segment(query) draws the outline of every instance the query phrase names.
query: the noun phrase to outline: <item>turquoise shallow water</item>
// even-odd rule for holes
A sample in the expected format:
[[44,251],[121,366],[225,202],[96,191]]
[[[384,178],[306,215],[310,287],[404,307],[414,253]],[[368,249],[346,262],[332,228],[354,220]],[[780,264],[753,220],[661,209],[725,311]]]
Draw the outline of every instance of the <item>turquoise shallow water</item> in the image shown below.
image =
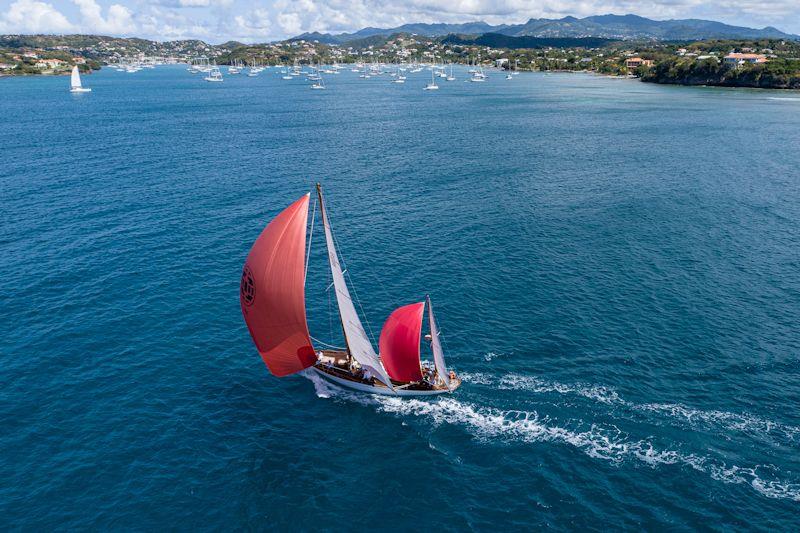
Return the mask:
[[[800,94],[669,87],[582,75],[524,74],[509,82],[495,72],[487,83],[443,82],[438,93],[424,93],[425,72],[401,86],[347,72],[328,78],[328,91],[311,91],[300,81],[284,82],[274,71],[209,85],[177,66],[130,75],[106,70],[84,78],[92,94],[70,95],[65,78],[0,79],[0,252],[0,524],[35,529],[372,529],[507,529],[694,528],[797,530],[800,525],[800,279]],[[326,188],[334,228],[372,330],[376,332],[393,307],[432,295],[450,363],[466,380],[456,395],[436,400],[391,400],[352,395],[302,376],[278,379],[269,375],[251,343],[239,311],[238,284],[242,262],[264,223],[320,180]],[[323,243],[316,231],[308,283],[308,311],[313,336],[341,343],[329,307]]]

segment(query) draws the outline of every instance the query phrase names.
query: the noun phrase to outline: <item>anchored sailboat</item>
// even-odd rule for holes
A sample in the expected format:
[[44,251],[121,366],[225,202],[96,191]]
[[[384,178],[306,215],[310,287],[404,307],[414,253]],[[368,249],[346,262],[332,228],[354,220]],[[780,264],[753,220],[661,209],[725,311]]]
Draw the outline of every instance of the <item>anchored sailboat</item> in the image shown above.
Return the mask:
[[70,92],[76,93],[87,92],[91,92],[92,88],[86,88],[82,87],[81,79],[77,65],[74,65],[71,74],[71,87]]
[[[399,396],[422,396],[442,394],[455,390],[461,382],[454,372],[447,370],[430,299],[398,308],[388,318],[381,333],[379,343],[380,357],[376,352],[364,329],[351,297],[338,256],[321,189],[317,184],[317,191],[335,294],[347,350],[314,350],[308,327],[305,308],[306,238],[310,193],[297,200],[270,222],[255,242],[244,265],[240,288],[240,301],[242,312],[252,338],[268,369],[276,376],[285,376],[310,368],[325,379],[345,387],[375,394]],[[426,304],[430,329],[430,343],[434,361],[432,366],[422,364],[420,358],[421,331]]]
[[434,73],[432,68],[431,73],[432,77],[431,78],[431,83],[427,84],[423,89],[424,90],[437,90],[439,89],[438,85],[436,85],[434,78]]
[[215,64],[209,72],[207,76],[203,79],[208,82],[222,82],[223,78],[222,74],[219,68]]

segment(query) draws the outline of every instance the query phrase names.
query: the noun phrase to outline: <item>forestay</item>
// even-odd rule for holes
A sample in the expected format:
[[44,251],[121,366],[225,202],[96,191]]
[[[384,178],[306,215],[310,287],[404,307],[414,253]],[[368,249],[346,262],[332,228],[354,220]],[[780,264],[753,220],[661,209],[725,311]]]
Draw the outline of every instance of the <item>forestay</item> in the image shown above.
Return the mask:
[[320,207],[325,233],[329,261],[346,343],[351,356],[363,367],[371,372],[373,376],[392,389],[392,384],[377,355],[367,335],[356,311],[346,283],[336,250],[330,225],[321,191],[318,187],[318,193],[320,197]]

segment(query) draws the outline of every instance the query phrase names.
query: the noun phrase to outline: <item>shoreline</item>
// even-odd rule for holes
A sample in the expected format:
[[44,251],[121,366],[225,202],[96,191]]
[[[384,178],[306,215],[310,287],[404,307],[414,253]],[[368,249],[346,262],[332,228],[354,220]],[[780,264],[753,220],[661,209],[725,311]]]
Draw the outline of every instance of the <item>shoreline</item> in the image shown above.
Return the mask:
[[[611,79],[636,81],[638,82],[664,86],[695,87],[735,89],[761,90],[766,91],[796,92],[800,93],[800,87],[774,86],[761,86],[751,85],[715,83],[686,83],[678,81],[656,81],[634,76],[605,73],[589,70],[574,70],[564,69],[536,70],[520,69],[516,72],[522,72],[544,74],[582,74]],[[70,70],[55,72],[24,72],[20,73],[4,72],[0,73],[0,78],[47,77],[66,77],[70,75]],[[102,66],[97,69],[89,69],[80,75],[90,75],[97,71],[102,70]],[[504,74],[505,70],[486,67]],[[466,63],[454,63],[463,67],[471,66]],[[357,64],[354,62],[342,64]]]

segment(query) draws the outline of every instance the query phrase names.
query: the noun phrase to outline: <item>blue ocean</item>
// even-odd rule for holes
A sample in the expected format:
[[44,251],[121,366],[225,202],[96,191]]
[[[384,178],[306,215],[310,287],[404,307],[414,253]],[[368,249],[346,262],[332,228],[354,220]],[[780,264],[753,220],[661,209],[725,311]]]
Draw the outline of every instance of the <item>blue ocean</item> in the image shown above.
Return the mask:
[[[800,521],[800,93],[661,86],[592,75],[524,73],[509,80],[492,71],[486,83],[468,83],[465,69],[436,91],[422,91],[431,73],[410,74],[406,84],[391,84],[385,75],[363,80],[349,70],[326,78],[326,91],[312,91],[303,80],[284,81],[275,69],[210,84],[176,65],[131,74],[105,69],[82,80],[92,93],[69,94],[67,77],[0,79],[0,523],[5,530],[511,530],[799,530]],[[348,392],[308,375],[270,376],[250,338],[239,308],[239,274],[251,245],[267,222],[318,182],[324,186],[333,227],[368,328],[375,336],[394,307],[433,298],[448,363],[465,381],[454,394],[428,400],[378,397]],[[343,343],[319,224],[312,240],[306,299],[311,335],[336,346]]]

